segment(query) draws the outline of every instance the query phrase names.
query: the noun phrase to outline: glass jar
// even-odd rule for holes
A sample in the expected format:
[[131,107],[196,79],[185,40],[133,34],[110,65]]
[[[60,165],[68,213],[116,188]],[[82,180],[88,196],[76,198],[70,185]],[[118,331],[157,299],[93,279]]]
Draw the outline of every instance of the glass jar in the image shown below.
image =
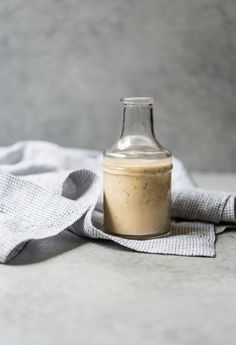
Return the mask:
[[171,179],[172,161],[170,151],[161,146],[155,137],[153,126],[153,105],[156,99],[152,97],[133,97],[131,98],[122,98],[123,108],[123,124],[120,139],[108,150],[104,152],[103,164],[104,192],[104,231],[111,234],[131,238],[143,239],[151,237],[161,236],[169,234],[170,230],[171,210]]

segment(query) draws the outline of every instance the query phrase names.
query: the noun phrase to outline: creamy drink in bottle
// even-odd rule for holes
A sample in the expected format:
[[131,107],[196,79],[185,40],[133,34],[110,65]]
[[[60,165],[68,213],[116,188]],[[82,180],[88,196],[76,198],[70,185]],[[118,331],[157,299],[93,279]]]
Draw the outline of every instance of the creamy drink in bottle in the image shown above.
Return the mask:
[[104,194],[104,231],[111,234],[139,239],[169,234],[170,229],[171,209],[171,173],[172,165],[170,152],[159,145],[155,138],[152,127],[152,108],[153,98],[127,98],[123,99],[124,105],[124,117],[123,126],[127,125],[129,128],[123,128],[122,134],[120,140],[113,146],[112,150],[106,152],[103,160]]

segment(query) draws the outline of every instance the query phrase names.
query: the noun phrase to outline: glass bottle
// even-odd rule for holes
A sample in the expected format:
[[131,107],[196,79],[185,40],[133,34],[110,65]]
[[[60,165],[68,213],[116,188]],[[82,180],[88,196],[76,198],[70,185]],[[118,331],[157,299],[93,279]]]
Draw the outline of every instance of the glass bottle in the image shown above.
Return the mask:
[[120,138],[110,149],[104,152],[103,165],[104,189],[104,231],[111,234],[131,238],[143,239],[151,237],[161,236],[169,234],[170,230],[171,206],[171,179],[172,161],[170,151],[161,146],[155,137],[153,126],[153,105],[156,99],[152,97],[130,97],[121,99],[123,106],[123,124]]

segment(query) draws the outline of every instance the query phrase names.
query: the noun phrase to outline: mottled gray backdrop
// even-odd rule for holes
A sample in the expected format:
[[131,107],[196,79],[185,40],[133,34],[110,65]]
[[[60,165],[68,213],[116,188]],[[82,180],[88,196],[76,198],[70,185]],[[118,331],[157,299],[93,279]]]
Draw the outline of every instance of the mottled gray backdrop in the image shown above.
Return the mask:
[[48,0],[1,0],[0,5],[0,145],[7,145],[19,140],[32,139],[43,139],[70,146],[102,149],[110,145],[117,136],[120,129],[121,115],[120,97],[148,95],[157,97],[158,101],[156,109],[156,132],[161,142],[168,147],[192,169],[228,171],[236,170],[236,0],[230,0]]

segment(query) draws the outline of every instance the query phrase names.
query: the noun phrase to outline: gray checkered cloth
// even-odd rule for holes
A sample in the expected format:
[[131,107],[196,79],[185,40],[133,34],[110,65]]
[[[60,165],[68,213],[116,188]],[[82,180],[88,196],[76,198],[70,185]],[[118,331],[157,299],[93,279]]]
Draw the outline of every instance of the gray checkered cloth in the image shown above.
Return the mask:
[[101,174],[101,153],[94,151],[63,148],[47,142],[31,141],[17,143],[9,147],[0,148],[0,262],[6,263],[20,251],[29,240],[47,238],[55,235],[66,229],[72,231],[77,235],[90,238],[111,240],[123,246],[139,252],[193,256],[206,256],[213,257],[215,253],[215,232],[221,232],[228,226],[236,226],[235,203],[235,195],[219,192],[208,192],[197,188],[180,161],[174,158],[172,204],[172,234],[168,237],[146,240],[136,240],[126,239],[106,234],[102,231],[103,221],[101,193],[102,189]]

